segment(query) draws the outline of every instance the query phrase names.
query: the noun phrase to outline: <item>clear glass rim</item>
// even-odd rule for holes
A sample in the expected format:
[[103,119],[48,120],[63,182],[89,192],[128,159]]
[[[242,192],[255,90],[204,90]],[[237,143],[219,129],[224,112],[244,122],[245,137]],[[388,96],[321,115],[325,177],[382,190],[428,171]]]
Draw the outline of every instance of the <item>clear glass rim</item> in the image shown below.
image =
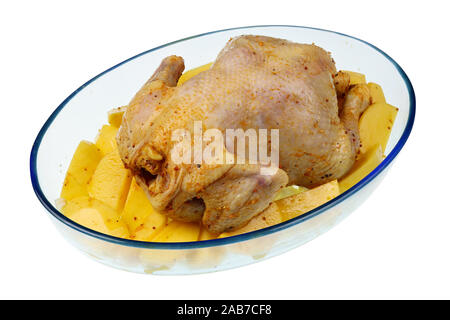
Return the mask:
[[[398,154],[405,144],[412,130],[416,109],[416,102],[414,90],[408,77],[398,63],[383,51],[368,42],[342,33],[318,28],[292,25],[256,25],[252,26],[238,27],[213,31],[196,35],[171,42],[165,44],[140,53],[119,63],[97,75],[82,85],[64,100],[49,117],[40,130],[33,144],[30,157],[30,173],[33,188],[38,199],[52,216],[67,226],[88,236],[116,244],[130,247],[152,249],[172,250],[195,249],[219,246],[242,242],[272,234],[294,226],[310,219],[334,207],[356,193],[370,182],[389,166]],[[398,142],[388,155],[372,172],[351,188],[323,205],[295,218],[273,226],[243,234],[224,238],[191,242],[149,242],[125,239],[116,237],[101,233],[85,227],[71,220],[58,211],[45,196],[40,186],[37,170],[37,158],[40,145],[44,136],[58,114],[67,104],[70,100],[88,85],[103,75],[132,60],[146,54],[176,43],[213,34],[234,30],[258,28],[274,28],[276,27],[308,29],[336,34],[356,40],[369,46],[380,53],[393,64],[401,76],[408,90],[410,103],[407,124]]]

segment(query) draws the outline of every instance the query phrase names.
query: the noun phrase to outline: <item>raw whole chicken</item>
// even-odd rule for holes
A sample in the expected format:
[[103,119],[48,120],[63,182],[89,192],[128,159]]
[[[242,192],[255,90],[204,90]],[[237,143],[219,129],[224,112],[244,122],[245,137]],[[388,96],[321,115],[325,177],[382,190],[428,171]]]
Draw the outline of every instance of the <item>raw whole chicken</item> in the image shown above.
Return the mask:
[[[164,59],[159,67],[129,103],[117,137],[120,155],[126,167],[131,170],[139,184],[147,194],[154,208],[177,220],[186,221],[201,221],[208,230],[214,233],[234,230],[244,225],[253,217],[268,207],[279,189],[289,184],[311,187],[342,177],[353,165],[359,148],[358,120],[361,114],[371,102],[367,85],[349,85],[349,75],[343,72],[336,72],[335,64],[329,53],[317,46],[262,36],[243,35],[229,40],[209,70],[200,73],[178,87],[177,83],[184,69],[183,58],[176,56],[170,56]],[[269,175],[262,173],[263,163],[181,163],[174,161],[171,152],[176,142],[172,138],[173,130],[184,129],[192,133],[196,121],[201,121],[202,130],[214,128],[224,132],[228,129],[279,129],[279,168]],[[225,152],[233,154],[234,150],[225,147]]]

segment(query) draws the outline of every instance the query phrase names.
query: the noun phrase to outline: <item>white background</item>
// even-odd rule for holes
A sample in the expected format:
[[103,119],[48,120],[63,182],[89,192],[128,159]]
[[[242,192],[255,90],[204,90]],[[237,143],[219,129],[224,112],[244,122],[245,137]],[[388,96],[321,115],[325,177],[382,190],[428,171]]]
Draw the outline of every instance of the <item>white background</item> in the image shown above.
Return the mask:
[[[307,1],[226,1],[72,1],[3,1],[0,5],[0,90],[1,118],[0,197],[1,201],[0,240],[0,298],[137,298],[160,299],[207,298],[211,299],[310,298],[450,298],[450,163],[449,159],[450,89],[449,11],[444,6],[446,1]],[[191,276],[164,277],[133,274],[109,268],[87,258],[63,240],[46,216],[46,212],[35,196],[30,183],[28,164],[32,143],[43,123],[64,98],[90,78],[128,57],[164,43],[207,31],[256,24],[283,24],[304,25],[334,30],[361,38],[381,48],[399,62],[411,79],[417,95],[417,117],[411,137],[384,181],[364,205],[337,227],[312,242],[278,257],[249,266],[219,273]]]

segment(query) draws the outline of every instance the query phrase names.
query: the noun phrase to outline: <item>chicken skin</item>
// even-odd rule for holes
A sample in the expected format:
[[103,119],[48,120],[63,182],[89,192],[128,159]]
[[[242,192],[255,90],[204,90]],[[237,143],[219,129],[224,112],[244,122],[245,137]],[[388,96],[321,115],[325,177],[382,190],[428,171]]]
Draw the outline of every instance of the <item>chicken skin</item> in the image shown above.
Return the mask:
[[[244,225],[253,217],[267,208],[277,191],[288,184],[312,187],[341,177],[352,167],[359,148],[358,120],[361,114],[369,104],[369,91],[366,85],[349,86],[349,76],[342,72],[337,73],[334,62],[329,53],[315,45],[300,44],[270,37],[245,35],[231,39],[220,53],[210,69],[195,76],[178,87],[177,82],[184,69],[183,58],[175,56],[167,57],[131,101],[127,108],[117,139],[120,154],[126,167],[132,171],[137,181],[147,194],[154,208],[175,219],[186,221],[200,221],[210,232],[219,233],[236,229]],[[270,174],[263,174],[261,169],[267,164],[260,162],[254,163],[181,163],[174,161],[172,151],[176,143],[172,138],[174,130],[183,129],[193,134],[198,120],[203,130],[216,129],[223,133],[228,129],[279,129],[279,167]],[[236,151],[227,145],[224,149],[226,154],[232,154]],[[270,138],[267,145],[267,151],[272,150]]]

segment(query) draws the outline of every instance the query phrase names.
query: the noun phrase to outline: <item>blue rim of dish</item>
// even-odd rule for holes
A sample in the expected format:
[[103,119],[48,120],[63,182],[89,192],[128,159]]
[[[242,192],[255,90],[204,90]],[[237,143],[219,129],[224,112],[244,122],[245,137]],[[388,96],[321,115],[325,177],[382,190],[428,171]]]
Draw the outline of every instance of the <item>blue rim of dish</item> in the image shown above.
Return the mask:
[[[39,132],[31,150],[30,161],[30,172],[33,187],[37,197],[44,207],[58,220],[73,229],[95,238],[120,245],[138,248],[172,250],[205,248],[210,247],[227,245],[261,237],[286,229],[310,219],[337,205],[357,192],[381,173],[393,160],[404,146],[411,132],[414,123],[416,104],[414,89],[408,77],[401,67],[387,54],[375,46],[361,39],[341,33],[318,28],[292,25],[253,25],[255,26],[237,27],[213,31],[185,38],[165,44],[143,52],[121,62],[92,78],[77,89],[62,102],[49,117]],[[323,205],[295,218],[273,226],[243,234],[225,238],[191,242],[170,242],[166,243],[156,242],[147,242],[120,238],[104,234],[85,227],[71,220],[58,211],[45,196],[41,189],[37,173],[37,156],[41,142],[46,132],[58,114],[73,97],[91,83],[103,75],[132,60],[149,53],[168,46],[191,39],[233,30],[257,28],[271,28],[273,27],[296,28],[313,30],[331,33],[350,38],[365,44],[379,52],[394,65],[406,84],[408,90],[410,103],[408,119],[404,132],[396,145],[384,160],[370,173],[355,185],[348,190]]]

